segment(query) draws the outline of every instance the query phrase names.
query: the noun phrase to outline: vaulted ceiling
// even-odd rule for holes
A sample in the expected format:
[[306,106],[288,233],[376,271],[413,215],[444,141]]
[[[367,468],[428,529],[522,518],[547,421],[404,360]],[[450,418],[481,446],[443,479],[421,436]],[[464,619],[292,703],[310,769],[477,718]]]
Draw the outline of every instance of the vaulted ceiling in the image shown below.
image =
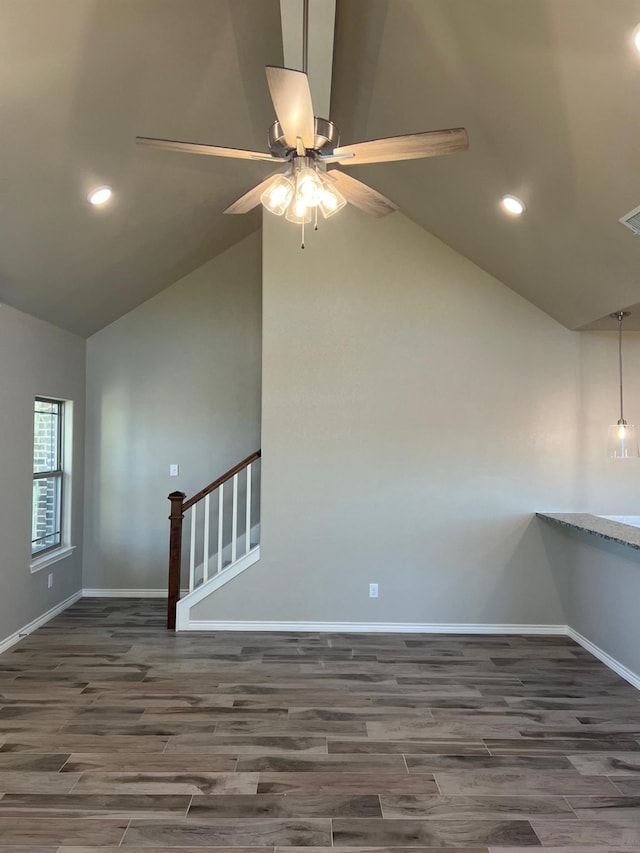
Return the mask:
[[[82,335],[90,335],[260,226],[260,210],[246,216],[223,216],[222,209],[270,172],[271,165],[174,153],[134,146],[136,134],[263,150],[272,114],[263,65],[283,63],[279,0],[0,0],[0,114],[2,121],[0,264],[0,300]],[[640,18],[639,0],[337,0],[331,117],[341,127],[343,143],[434,128],[466,126],[472,144],[468,153],[426,160],[352,167],[351,172],[397,202],[404,213],[568,327],[607,327],[609,312],[632,306],[640,329],[640,241],[617,220],[640,203],[640,57],[631,39]],[[515,193],[529,208],[519,220],[503,215],[498,203],[503,193]],[[86,204],[87,192],[102,183],[114,187],[113,201],[99,209]]]

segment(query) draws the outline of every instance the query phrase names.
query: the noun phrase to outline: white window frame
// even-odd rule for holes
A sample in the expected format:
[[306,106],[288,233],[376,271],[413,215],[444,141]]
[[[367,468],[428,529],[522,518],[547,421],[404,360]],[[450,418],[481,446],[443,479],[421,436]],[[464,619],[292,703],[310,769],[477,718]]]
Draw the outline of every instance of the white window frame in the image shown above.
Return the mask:
[[[34,406],[37,399],[61,404],[60,468],[61,472],[61,516],[60,543],[54,547],[35,555],[31,552],[30,569],[32,573],[39,571],[71,555],[76,548],[71,543],[71,525],[72,463],[73,405],[73,401],[41,395],[37,395],[34,399]],[[34,435],[32,450],[35,439]]]

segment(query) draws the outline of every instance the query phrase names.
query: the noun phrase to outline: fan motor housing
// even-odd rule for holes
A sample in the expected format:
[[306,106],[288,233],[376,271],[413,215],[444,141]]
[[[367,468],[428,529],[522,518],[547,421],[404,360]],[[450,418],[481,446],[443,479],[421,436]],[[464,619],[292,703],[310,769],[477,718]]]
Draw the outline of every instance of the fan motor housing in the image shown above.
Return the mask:
[[[314,141],[313,150],[327,154],[333,153],[334,149],[339,146],[340,136],[337,126],[329,120],[314,116]],[[280,123],[276,119],[270,127],[268,133],[268,143],[269,149],[274,156],[286,158],[293,149],[286,142]]]

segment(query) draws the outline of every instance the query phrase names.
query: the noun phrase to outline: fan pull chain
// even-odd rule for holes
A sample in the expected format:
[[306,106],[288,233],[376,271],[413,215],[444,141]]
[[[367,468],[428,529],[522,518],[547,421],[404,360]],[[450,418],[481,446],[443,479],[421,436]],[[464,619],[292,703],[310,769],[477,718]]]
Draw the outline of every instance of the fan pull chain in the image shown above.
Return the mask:
[[314,230],[317,231],[318,229],[318,206],[315,206],[314,211],[315,215]]
[[305,229],[305,227],[304,218],[301,223],[301,249],[305,249],[305,233],[304,235]]

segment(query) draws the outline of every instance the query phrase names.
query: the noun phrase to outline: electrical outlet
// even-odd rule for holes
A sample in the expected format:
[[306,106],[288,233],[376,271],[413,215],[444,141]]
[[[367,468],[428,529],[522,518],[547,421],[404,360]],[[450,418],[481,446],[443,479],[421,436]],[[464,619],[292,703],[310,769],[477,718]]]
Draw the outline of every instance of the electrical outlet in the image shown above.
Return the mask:
[[369,586],[369,597],[372,598],[378,598],[379,591],[378,590],[378,584],[376,583],[370,583]]
[[179,465],[174,463],[175,464],[170,464],[169,469],[169,473],[170,477],[175,477],[179,476]]
[[51,589],[53,585],[53,573],[49,573],[47,577],[47,589]]

